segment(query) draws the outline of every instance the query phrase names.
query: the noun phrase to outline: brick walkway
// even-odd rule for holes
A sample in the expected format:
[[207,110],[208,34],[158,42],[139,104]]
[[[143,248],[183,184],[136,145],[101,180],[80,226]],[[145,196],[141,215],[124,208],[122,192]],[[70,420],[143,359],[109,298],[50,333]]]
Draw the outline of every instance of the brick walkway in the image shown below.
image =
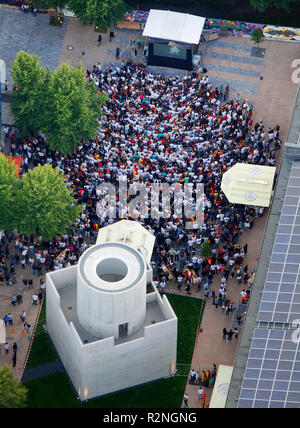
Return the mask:
[[7,69],[7,79],[11,89],[12,80],[9,73],[12,63],[15,58],[17,53],[21,50],[41,56],[41,66],[53,69],[57,66],[62,44],[67,31],[69,18],[66,18],[62,27],[57,27],[49,26],[49,15],[39,14],[35,17],[31,14],[25,14],[18,10],[13,10],[0,7],[0,58],[5,60]]
[[[213,364],[233,366],[238,345],[238,339],[232,338],[232,341],[224,341],[222,337],[222,331],[225,326],[227,331],[232,328],[233,315],[228,315],[224,314],[219,306],[218,310],[212,303],[211,298],[207,298],[200,331],[197,338],[191,368],[200,372],[207,369],[212,370]],[[239,240],[239,244],[243,246],[247,241],[248,245],[248,252],[244,260],[244,265],[248,264],[250,274],[256,264],[256,260],[259,253],[261,243],[267,217],[267,211],[263,217],[255,220],[254,229],[243,232]],[[237,284],[237,280],[229,278],[227,284],[228,298],[233,301],[238,305],[240,298],[240,291],[247,286]],[[201,407],[197,397],[198,386],[187,384],[186,389],[189,396],[189,408]],[[220,275],[214,278],[212,289],[217,293],[220,286]],[[206,388],[206,404],[209,404],[211,396],[212,390]],[[194,291],[192,297],[198,296],[204,298],[202,291],[198,293]]]
[[100,47],[97,41],[99,33],[94,31],[94,26],[84,26],[76,18],[69,18],[68,26],[65,38],[62,47],[59,63],[69,61],[72,66],[76,66],[81,61],[85,69],[90,69],[99,62],[104,69],[111,63],[116,63],[115,53],[116,47],[120,47],[120,58],[118,61],[122,60],[126,61],[130,58],[139,63],[144,61],[144,56],[140,49],[136,58],[130,45],[130,41],[137,38],[139,32],[135,30],[118,29],[114,28],[115,37],[110,43],[109,38],[109,32],[105,33],[100,33],[102,37],[102,42]]
[[[13,317],[13,326],[6,326],[6,335],[7,341],[10,345],[10,349],[8,355],[4,351],[4,345],[1,345],[0,363],[1,365],[6,364],[12,366],[12,358],[13,354],[12,347],[14,342],[16,342],[18,346],[17,357],[17,363],[13,371],[14,376],[20,380],[22,377],[24,365],[30,342],[30,337],[24,333],[24,323],[20,320],[20,315],[24,310],[26,314],[26,321],[31,325],[30,329],[30,333],[32,333],[40,307],[39,305],[36,306],[32,304],[32,294],[39,292],[39,285],[41,276],[32,275],[32,271],[31,267],[26,267],[25,271],[19,264],[16,268],[16,272],[17,284],[9,286],[4,286],[0,287],[0,315],[2,319],[5,314],[11,313]],[[11,305],[11,296],[19,292],[22,294],[23,302],[21,305],[16,304],[16,306]],[[33,279],[33,289],[24,289],[22,279]],[[15,253],[13,248],[10,255]]]

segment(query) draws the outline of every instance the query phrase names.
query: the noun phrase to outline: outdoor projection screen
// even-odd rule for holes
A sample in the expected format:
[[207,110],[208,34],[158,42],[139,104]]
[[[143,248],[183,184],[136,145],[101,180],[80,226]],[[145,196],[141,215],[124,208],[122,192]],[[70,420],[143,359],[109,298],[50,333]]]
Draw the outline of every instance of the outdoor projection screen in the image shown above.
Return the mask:
[[175,46],[171,46],[168,44],[163,44],[153,43],[153,55],[156,56],[160,56],[170,58],[174,58],[182,60],[186,60],[187,58],[187,49],[184,47]]
[[186,46],[173,43],[174,42],[168,43],[160,42],[160,43],[155,40],[150,40],[148,46],[148,65],[169,67],[190,70],[192,70],[193,65],[192,62],[192,46]]

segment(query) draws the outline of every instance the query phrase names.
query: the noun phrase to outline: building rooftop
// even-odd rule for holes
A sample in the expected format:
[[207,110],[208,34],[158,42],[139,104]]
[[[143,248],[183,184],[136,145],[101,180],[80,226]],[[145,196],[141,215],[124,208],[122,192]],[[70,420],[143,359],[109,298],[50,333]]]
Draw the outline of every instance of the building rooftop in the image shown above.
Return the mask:
[[[77,318],[77,285],[75,281],[57,289],[60,297],[62,311],[68,323],[72,322],[83,343],[89,343],[100,340],[101,338],[90,335],[80,324]],[[146,298],[146,317],[143,326],[134,334],[123,338],[115,339],[115,345],[116,345],[140,338],[144,337],[144,330],[147,326],[167,320],[166,319],[155,297],[155,291],[146,295],[151,297]]]

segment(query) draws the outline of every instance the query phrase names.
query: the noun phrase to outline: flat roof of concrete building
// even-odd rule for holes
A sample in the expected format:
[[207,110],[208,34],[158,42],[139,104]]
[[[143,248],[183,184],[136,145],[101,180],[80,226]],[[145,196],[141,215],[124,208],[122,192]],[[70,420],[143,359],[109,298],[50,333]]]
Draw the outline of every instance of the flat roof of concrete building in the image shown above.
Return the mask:
[[[95,337],[89,334],[80,324],[77,318],[77,286],[76,281],[74,283],[70,283],[65,286],[59,288],[57,291],[59,293],[61,305],[60,306],[68,323],[72,322],[83,343],[91,343],[102,339],[104,338]],[[143,325],[135,334],[122,338],[114,339],[115,346],[116,345],[144,337],[144,329],[148,326],[165,321],[166,319],[157,301],[146,302],[146,317]]]

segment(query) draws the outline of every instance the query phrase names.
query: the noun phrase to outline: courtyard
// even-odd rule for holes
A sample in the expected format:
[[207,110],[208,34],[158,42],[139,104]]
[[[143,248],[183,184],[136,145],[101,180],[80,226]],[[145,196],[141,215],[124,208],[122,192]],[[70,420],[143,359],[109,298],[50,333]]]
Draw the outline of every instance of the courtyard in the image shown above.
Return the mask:
[[[207,74],[213,86],[229,85],[231,99],[235,100],[237,96],[254,105],[254,123],[263,120],[266,129],[275,127],[279,123],[281,139],[285,143],[297,94],[297,85],[292,82],[291,76],[292,72],[291,63],[298,56],[299,44],[285,41],[264,41],[265,55],[263,59],[251,58],[252,42],[247,38],[228,36],[207,44],[202,63],[208,70]],[[136,38],[139,32],[115,29],[115,37],[110,43],[108,34],[102,34],[102,46],[97,45],[97,34],[92,26],[82,26],[75,18],[66,18],[62,28],[49,27],[47,15],[27,16],[18,11],[0,8],[0,58],[4,59],[7,65],[9,88],[10,92],[12,83],[9,72],[12,63],[18,51],[22,50],[39,55],[43,66],[53,69],[67,60],[74,66],[81,60],[86,70],[90,70],[99,63],[106,69],[110,63],[116,64],[115,53],[116,46],[121,48],[121,60],[135,59],[143,63],[143,52],[139,51],[136,59],[130,45],[131,38]],[[29,266],[24,270],[19,266],[17,270],[17,283],[11,287],[0,287],[0,314],[11,312],[15,320],[14,325],[9,327],[7,339],[18,344],[17,366],[13,369],[15,378],[22,379],[29,354],[28,349],[30,342],[29,337],[24,333],[23,325],[19,320],[20,311],[25,309],[32,331],[37,321],[40,329],[43,328],[43,318],[38,321],[38,317],[41,307],[32,305],[32,294],[39,289],[40,277],[33,277],[33,288],[24,290],[21,279],[32,276]],[[222,331],[224,327],[231,329],[233,319],[214,307],[210,299],[206,299],[206,304],[201,326],[197,333],[191,368],[198,371],[216,364],[234,365],[235,356],[239,340],[222,342]],[[254,228],[248,231],[244,231],[239,240],[241,246],[248,244],[248,253],[245,260],[251,272],[256,267],[269,210],[265,210],[264,216],[256,220]],[[238,302],[241,293],[235,279],[228,279],[228,290],[232,301]],[[190,396],[189,407],[199,407],[196,386],[187,383],[186,390]],[[23,305],[14,307],[10,305],[11,295],[19,291],[23,294]],[[168,292],[185,295],[184,290],[179,291],[174,283],[170,282],[167,287]],[[2,123],[13,124],[6,105],[4,107]],[[192,289],[191,298],[205,299],[203,292]],[[6,363],[11,364],[11,355],[5,355],[1,352],[1,364]],[[150,72],[183,73],[178,71],[154,69]],[[219,284],[213,283],[213,289],[217,292]],[[282,151],[275,162],[279,166]],[[39,394],[32,401],[37,406]],[[112,406],[109,400],[103,406]],[[31,382],[44,382],[42,378]],[[211,396],[208,390],[207,402]],[[182,389],[182,377],[180,383]]]

